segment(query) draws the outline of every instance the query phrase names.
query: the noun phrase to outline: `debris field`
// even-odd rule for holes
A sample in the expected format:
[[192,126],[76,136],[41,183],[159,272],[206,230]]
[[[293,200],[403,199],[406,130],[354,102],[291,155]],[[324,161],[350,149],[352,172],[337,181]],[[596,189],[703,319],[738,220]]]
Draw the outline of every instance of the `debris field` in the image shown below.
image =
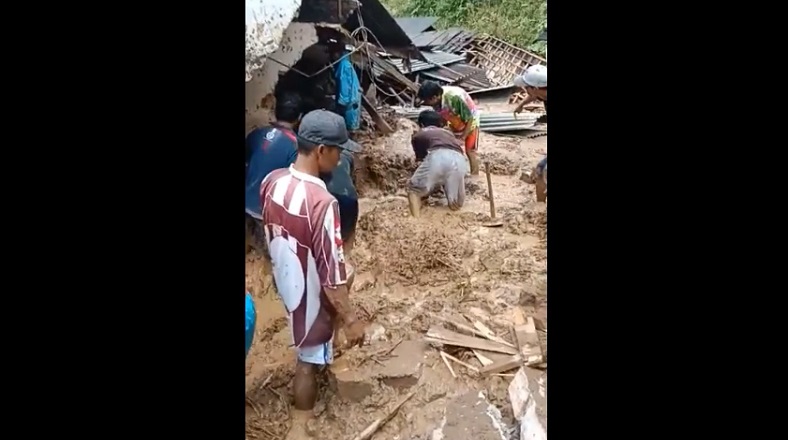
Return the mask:
[[[519,178],[546,154],[547,135],[531,139],[481,133],[479,152],[482,162],[490,162],[497,217],[503,220],[503,227],[493,228],[482,226],[490,217],[485,174],[466,179],[466,205],[457,212],[449,211],[441,194],[432,195],[418,220],[408,214],[405,184],[416,166],[409,141],[416,125],[406,118],[392,118],[393,134],[360,139],[365,148],[357,159],[356,177],[361,209],[353,258],[358,273],[350,296],[360,316],[369,323],[365,346],[344,351],[325,372],[314,418],[308,426],[309,435],[323,439],[487,439],[546,438],[547,290],[546,257],[546,204],[537,202],[533,186]],[[254,296],[258,313],[255,341],[247,359],[247,413],[246,434],[249,439],[285,439],[290,428],[291,390],[296,355],[290,347],[287,321],[264,260],[253,251],[247,257],[247,287]]]

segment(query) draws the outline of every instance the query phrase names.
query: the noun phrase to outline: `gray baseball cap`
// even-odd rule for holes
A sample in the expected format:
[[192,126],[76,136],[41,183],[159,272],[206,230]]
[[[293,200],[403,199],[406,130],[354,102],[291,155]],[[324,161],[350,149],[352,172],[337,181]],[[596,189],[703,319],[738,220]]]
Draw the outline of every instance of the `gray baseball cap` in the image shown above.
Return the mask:
[[344,118],[332,112],[325,110],[315,110],[308,113],[301,119],[297,135],[302,139],[315,144],[323,144],[329,146],[336,146],[342,149],[352,152],[359,152],[363,149],[359,144],[349,139],[347,130]]

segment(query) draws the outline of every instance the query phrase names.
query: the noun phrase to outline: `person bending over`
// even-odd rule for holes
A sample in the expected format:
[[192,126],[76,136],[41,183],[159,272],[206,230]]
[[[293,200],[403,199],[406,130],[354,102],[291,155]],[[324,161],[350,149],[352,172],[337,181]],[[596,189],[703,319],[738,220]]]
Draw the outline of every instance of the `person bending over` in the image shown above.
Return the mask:
[[413,136],[411,141],[416,158],[420,163],[409,182],[409,190],[408,199],[410,212],[415,217],[420,216],[421,199],[431,193],[434,188],[442,186],[446,195],[449,208],[456,211],[461,208],[464,202],[465,194],[465,176],[468,170],[461,144],[457,137],[447,129],[443,128],[443,117],[433,110],[425,110],[420,113],[418,119],[420,130]]

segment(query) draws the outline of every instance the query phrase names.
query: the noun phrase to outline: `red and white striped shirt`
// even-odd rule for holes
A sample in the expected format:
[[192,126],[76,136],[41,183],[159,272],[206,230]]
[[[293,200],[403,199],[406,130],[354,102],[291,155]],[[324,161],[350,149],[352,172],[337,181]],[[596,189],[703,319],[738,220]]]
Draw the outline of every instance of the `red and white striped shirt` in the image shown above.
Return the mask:
[[327,191],[325,184],[321,179],[295,170],[291,164],[290,168],[275,170],[266,176],[261,185],[262,222],[265,232],[277,290],[289,314],[294,345],[308,347],[328,342],[333,334],[333,320],[336,312],[325,295],[324,288],[332,288],[346,283],[347,278],[342,247],[339,212],[336,199]]

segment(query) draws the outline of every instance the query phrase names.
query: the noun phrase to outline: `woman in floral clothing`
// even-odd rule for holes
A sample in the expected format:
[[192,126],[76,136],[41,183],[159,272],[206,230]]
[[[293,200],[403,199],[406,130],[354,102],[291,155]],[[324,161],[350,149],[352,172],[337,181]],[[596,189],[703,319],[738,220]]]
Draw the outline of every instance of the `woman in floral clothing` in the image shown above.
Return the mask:
[[447,123],[448,127],[464,144],[464,148],[470,164],[470,171],[472,175],[479,175],[479,162],[477,154],[480,121],[478,109],[470,96],[464,89],[454,86],[441,86],[433,81],[427,81],[421,85],[417,97],[422,100],[424,104],[434,107]]

